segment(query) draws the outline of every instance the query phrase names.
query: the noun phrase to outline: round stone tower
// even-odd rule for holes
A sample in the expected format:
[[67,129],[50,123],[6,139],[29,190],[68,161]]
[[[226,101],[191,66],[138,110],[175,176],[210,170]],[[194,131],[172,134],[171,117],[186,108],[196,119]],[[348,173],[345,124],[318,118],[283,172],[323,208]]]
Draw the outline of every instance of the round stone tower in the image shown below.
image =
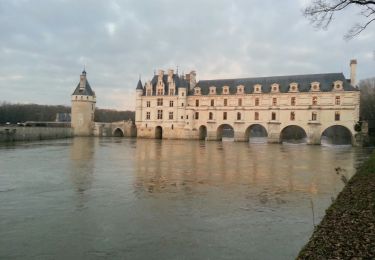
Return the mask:
[[96,99],[95,92],[91,88],[89,83],[86,77],[86,71],[84,70],[80,76],[80,81],[72,95],[71,118],[71,125],[75,136],[92,136],[94,127],[94,116]]

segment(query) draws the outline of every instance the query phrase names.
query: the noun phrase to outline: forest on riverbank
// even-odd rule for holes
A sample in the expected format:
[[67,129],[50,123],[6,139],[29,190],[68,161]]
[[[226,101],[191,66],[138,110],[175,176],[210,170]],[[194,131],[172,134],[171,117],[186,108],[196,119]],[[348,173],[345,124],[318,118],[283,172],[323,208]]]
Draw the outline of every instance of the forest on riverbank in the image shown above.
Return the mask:
[[[4,103],[0,103],[0,124],[11,123],[11,124],[22,123],[28,121],[46,121],[50,122],[56,120],[56,115],[59,113],[71,113],[71,108],[67,106],[57,105],[50,105],[28,104],[15,104],[3,102]],[[108,109],[104,109],[96,108],[95,113],[95,122],[113,122],[132,119],[134,123],[135,115],[135,111],[121,111]]]

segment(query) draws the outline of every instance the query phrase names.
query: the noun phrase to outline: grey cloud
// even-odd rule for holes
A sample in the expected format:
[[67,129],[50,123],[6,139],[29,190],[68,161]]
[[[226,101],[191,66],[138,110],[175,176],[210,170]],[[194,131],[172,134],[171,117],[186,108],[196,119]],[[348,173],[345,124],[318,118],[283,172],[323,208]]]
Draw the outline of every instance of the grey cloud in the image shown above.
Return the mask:
[[134,104],[132,92],[141,73],[143,80],[151,78],[154,70],[160,68],[165,69],[179,65],[180,72],[195,69],[198,73],[198,78],[219,78],[259,76],[306,73],[335,72],[341,71],[347,74],[349,60],[356,57],[359,61],[359,79],[373,76],[375,60],[368,54],[373,52],[374,35],[370,28],[363,35],[349,42],[345,42],[342,37],[355,18],[355,12],[347,12],[338,18],[327,31],[316,31],[300,13],[305,1],[264,1],[248,0],[174,1],[170,0],[144,1],[131,0],[121,1],[28,0],[16,1],[0,1],[0,100],[58,104],[69,104],[69,97],[77,81],[84,64],[86,64],[90,83],[98,94],[98,105],[102,107],[131,108]]

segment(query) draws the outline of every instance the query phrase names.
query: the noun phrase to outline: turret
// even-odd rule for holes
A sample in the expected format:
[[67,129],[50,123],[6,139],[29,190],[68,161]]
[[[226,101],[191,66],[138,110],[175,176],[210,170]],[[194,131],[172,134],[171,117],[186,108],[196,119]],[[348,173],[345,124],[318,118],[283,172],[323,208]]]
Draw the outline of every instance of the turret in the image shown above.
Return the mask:
[[139,80],[137,84],[136,91],[136,112],[135,117],[136,123],[142,120],[142,100],[143,90],[144,90],[142,85],[141,78],[139,78]]
[[75,136],[93,136],[94,120],[94,116],[96,100],[95,92],[92,90],[90,85],[86,77],[86,71],[84,70],[80,76],[80,81],[72,95],[71,102],[72,102],[71,113],[71,127],[73,128],[73,132]]

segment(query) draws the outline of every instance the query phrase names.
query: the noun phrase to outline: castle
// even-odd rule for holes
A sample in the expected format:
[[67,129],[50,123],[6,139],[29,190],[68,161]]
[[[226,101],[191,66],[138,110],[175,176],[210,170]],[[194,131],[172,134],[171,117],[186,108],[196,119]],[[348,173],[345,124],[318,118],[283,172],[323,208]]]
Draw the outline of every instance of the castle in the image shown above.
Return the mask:
[[309,144],[320,144],[323,137],[328,137],[337,141],[347,136],[352,144],[356,144],[354,125],[359,121],[359,101],[360,93],[356,87],[356,60],[350,60],[350,80],[346,79],[343,73],[332,73],[231,79],[201,80],[197,82],[195,70],[185,75],[179,75],[170,70],[166,73],[162,70],[150,80],[144,84],[139,80],[136,89],[136,117],[137,137],[144,138],[220,140],[225,136],[232,135],[235,141],[248,141],[256,137],[265,137],[269,143],[277,143],[291,139],[303,139]]
[[94,117],[95,113],[96,97],[95,93],[92,89],[87,79],[87,74],[84,69],[80,76],[80,80],[71,97],[71,127],[72,127],[74,136],[95,136],[102,137],[121,136],[136,137],[136,130],[132,121],[122,121],[110,123],[99,122],[95,122]]

